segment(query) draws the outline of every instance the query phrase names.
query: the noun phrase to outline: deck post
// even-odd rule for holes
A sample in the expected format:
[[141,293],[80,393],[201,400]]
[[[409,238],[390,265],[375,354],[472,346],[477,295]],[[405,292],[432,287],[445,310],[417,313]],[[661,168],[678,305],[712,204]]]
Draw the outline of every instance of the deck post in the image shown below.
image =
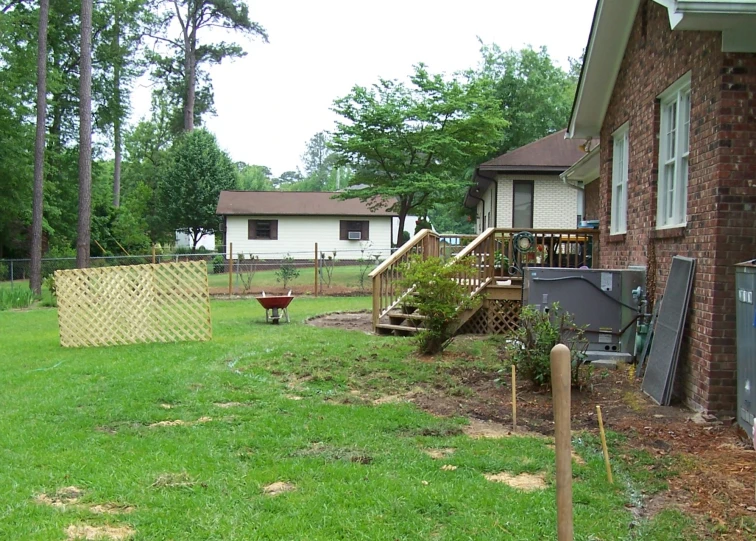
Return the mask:
[[381,297],[381,275],[379,274],[372,277],[372,321],[373,331],[375,332],[380,319]]

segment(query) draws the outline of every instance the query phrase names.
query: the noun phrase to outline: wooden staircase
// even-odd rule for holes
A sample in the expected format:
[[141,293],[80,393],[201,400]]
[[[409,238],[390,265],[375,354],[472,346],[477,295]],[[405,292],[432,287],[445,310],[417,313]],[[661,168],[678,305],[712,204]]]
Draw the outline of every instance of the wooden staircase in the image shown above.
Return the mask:
[[[459,310],[455,327],[459,329],[489,302],[502,301],[520,301],[522,297],[522,276],[509,276],[509,262],[515,262],[513,237],[522,230],[490,228],[477,236],[467,235],[441,235],[426,229],[417,233],[389,258],[370,273],[373,289],[372,323],[374,331],[378,334],[410,336],[422,329],[425,316],[411,303],[414,288],[407,290],[400,287],[401,267],[415,257],[444,257],[450,260],[466,258],[472,261],[470,267],[455,278],[466,287],[471,297],[482,295],[486,298],[473,309]],[[599,232],[595,230],[545,230],[529,230],[535,238],[536,249],[527,256],[524,262],[528,267],[561,267],[592,266],[592,248]]]

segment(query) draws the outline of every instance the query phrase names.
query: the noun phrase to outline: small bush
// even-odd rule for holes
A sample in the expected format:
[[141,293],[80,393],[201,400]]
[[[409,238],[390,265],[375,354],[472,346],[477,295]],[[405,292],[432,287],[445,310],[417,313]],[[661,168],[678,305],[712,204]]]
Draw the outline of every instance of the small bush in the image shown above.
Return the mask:
[[43,280],[43,287],[47,289],[50,293],[50,299],[49,303],[45,302],[42,304],[57,307],[57,292],[55,280],[54,275],[47,275]]
[[10,279],[10,274],[8,265],[2,262],[0,262],[0,281],[5,281]]
[[225,271],[225,260],[223,256],[218,255],[212,258],[213,272],[215,274],[223,274]]
[[520,327],[511,334],[506,350],[510,361],[517,366],[518,372],[536,385],[549,385],[551,381],[550,353],[553,347],[559,343],[566,345],[570,350],[572,359],[572,383],[579,386],[580,367],[585,361],[585,352],[589,344],[585,336],[585,329],[575,325],[574,320],[570,314],[560,309],[558,303],[554,303],[547,311],[541,311],[532,306],[524,306],[520,313]]
[[467,287],[455,278],[467,275],[473,263],[471,260],[460,260],[449,264],[441,258],[433,257],[423,260],[421,256],[416,256],[399,269],[403,277],[400,283],[401,288],[414,290],[403,302],[405,311],[415,307],[421,315],[425,316],[423,323],[424,327],[417,335],[419,349],[422,353],[433,354],[440,352],[452,341],[459,313],[476,305],[479,299],[470,297]]
[[300,276],[300,272],[295,265],[294,259],[288,253],[281,263],[279,270],[275,272],[276,280],[283,283],[284,288],[287,288],[289,283]]
[[245,294],[251,290],[252,286],[252,282],[257,269],[258,257],[254,255],[250,254],[248,258],[245,258],[244,254],[240,253],[238,256],[238,262],[236,266],[238,278],[242,285]]
[[323,287],[331,287],[333,272],[336,260],[337,252],[333,251],[331,255],[326,256],[325,252],[321,252],[320,256],[319,269],[320,282],[321,292]]

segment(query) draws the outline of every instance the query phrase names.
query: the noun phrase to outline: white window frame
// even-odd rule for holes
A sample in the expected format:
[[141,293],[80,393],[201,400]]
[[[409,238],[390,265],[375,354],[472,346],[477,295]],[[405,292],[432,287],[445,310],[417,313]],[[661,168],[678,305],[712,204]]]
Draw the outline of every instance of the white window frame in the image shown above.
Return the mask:
[[687,203],[690,137],[691,77],[689,72],[659,95],[660,110],[659,159],[657,194],[657,229],[686,226],[687,220]]
[[629,123],[625,123],[612,134],[613,140],[612,190],[611,197],[610,234],[622,234],[627,232],[627,214],[629,159]]

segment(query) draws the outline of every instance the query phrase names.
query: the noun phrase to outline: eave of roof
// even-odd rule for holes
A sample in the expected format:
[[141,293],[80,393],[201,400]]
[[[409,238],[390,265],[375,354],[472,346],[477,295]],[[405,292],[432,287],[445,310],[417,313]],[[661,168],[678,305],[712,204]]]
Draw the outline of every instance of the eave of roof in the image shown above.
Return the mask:
[[[599,135],[639,5],[641,0],[598,0],[591,29],[566,136],[568,138],[595,138]],[[756,17],[756,0],[653,0],[668,9],[671,30],[722,31],[722,52],[756,52],[756,33],[752,30]]]
[[563,181],[575,186],[580,187],[587,185],[598,178],[600,173],[600,146],[597,145],[587,153],[577,162],[571,167],[562,173],[560,177]]

